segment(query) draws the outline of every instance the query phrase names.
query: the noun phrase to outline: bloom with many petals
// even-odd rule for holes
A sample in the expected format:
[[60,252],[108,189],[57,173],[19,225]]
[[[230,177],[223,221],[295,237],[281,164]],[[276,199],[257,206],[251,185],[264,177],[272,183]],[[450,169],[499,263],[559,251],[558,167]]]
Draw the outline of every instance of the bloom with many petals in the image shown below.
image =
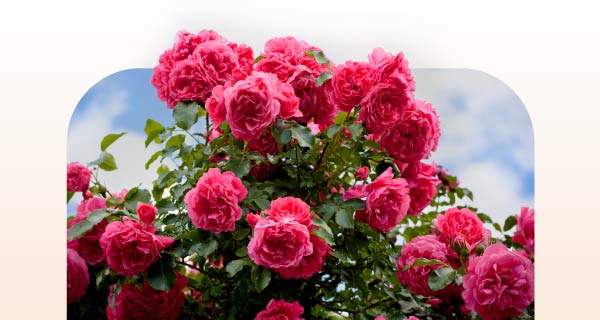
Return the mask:
[[176,272],[176,280],[174,286],[167,291],[157,290],[153,288],[146,282],[139,288],[132,284],[124,284],[115,296],[114,288],[111,289],[106,310],[108,320],[143,319],[173,320],[178,317],[185,301],[185,297],[183,290],[187,283],[187,278]]
[[72,162],[67,165],[67,191],[72,192],[84,191],[87,190],[91,179],[92,173],[87,167],[78,162]]
[[457,209],[459,208],[451,208],[446,211],[444,215],[438,214],[434,223],[440,240],[445,243],[453,247],[456,241],[470,250],[473,250],[479,243],[486,242],[490,235],[490,231],[484,228],[483,223],[477,215],[476,213],[467,208]]
[[429,157],[430,153],[437,149],[438,141],[440,136],[439,119],[435,109],[428,103],[418,100],[413,100],[408,106],[401,119],[392,126],[390,130],[386,131],[381,138],[380,145],[386,151],[397,160],[409,163],[416,162]]
[[[88,263],[92,265],[97,265],[103,263],[105,259],[105,255],[100,244],[100,238],[104,232],[108,222],[105,218],[97,224],[82,236],[78,238],[67,241],[67,247],[76,250],[83,259]],[[77,213],[75,218],[69,222],[69,230],[75,225],[86,219],[93,211],[106,208],[106,201],[104,198],[94,197],[81,201],[77,208]]]
[[535,251],[535,225],[534,215],[535,213],[533,208],[521,207],[521,213],[517,217],[517,228],[513,237],[513,242],[523,245],[529,254],[534,255]]
[[67,303],[69,304],[86,294],[86,289],[89,283],[88,267],[85,261],[75,250],[67,249]]
[[255,320],[274,320],[278,319],[285,320],[302,320],[301,316],[305,309],[296,301],[292,302],[287,302],[284,300],[279,300],[271,299],[267,305],[266,309],[260,312],[256,315]]
[[411,200],[410,206],[408,214],[415,216],[420,214],[431,202],[437,193],[437,186],[440,182],[436,174],[436,169],[434,165],[425,164],[425,163],[416,162],[416,163],[409,164],[402,169],[402,177],[408,180],[410,190],[409,192]]
[[486,248],[482,256],[472,258],[467,267],[467,273],[463,278],[463,285],[464,289],[462,296],[467,308],[474,311],[485,320],[495,320],[506,319],[519,316],[534,300],[534,266],[530,259],[516,252],[510,250],[502,244],[493,244]]
[[383,232],[388,232],[401,222],[406,215],[410,206],[409,186],[405,179],[401,178],[393,178],[392,168],[390,167],[370,184],[351,187],[344,195],[345,200],[352,198],[359,198],[366,197],[366,209],[356,211],[355,220],[367,223],[372,229]]
[[167,237],[156,235],[152,226],[142,225],[136,220],[130,219],[124,216],[123,221],[115,221],[108,224],[100,239],[100,244],[106,256],[108,266],[119,274],[125,276],[131,276],[145,272],[147,268],[159,258],[161,250],[165,249],[173,243],[174,239]]
[[248,192],[239,178],[229,171],[221,173],[220,169],[216,168],[210,168],[198,181],[195,187],[186,193],[184,200],[188,208],[188,214],[193,224],[198,228],[212,232],[231,231],[235,230],[235,223],[242,217],[242,211],[238,203],[242,201],[246,196]]
[[407,243],[402,247],[401,254],[397,261],[397,265],[398,269],[397,274],[398,280],[409,287],[410,291],[414,294],[426,296],[430,296],[434,294],[431,290],[428,283],[429,275],[432,270],[438,269],[443,267],[443,265],[433,264],[435,265],[416,266],[412,267],[405,271],[403,269],[407,266],[412,266],[416,260],[422,258],[439,260],[444,262],[448,262],[447,256],[448,250],[446,245],[438,240],[434,235],[427,235],[425,236],[417,236]]

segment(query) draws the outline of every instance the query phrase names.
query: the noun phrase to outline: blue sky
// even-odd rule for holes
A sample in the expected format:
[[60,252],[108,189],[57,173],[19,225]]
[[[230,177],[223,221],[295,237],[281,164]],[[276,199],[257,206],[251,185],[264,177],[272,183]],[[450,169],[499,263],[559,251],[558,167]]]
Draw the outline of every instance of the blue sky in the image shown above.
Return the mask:
[[[412,70],[417,85],[416,98],[431,102],[440,116],[442,134],[438,149],[429,160],[441,164],[457,175],[462,185],[471,189],[475,195],[475,205],[496,219],[503,220],[506,216],[517,213],[522,205],[533,206],[534,182],[533,157],[533,132],[527,111],[518,97],[512,90],[496,78],[478,71],[463,69],[416,69]],[[67,148],[69,161],[78,161],[85,163],[95,160],[100,152],[99,145],[103,135],[125,131],[129,133],[109,147],[115,157],[120,169],[109,173],[102,172],[99,178],[112,190],[118,191],[139,182],[148,187],[155,175],[155,166],[146,171],[143,165],[154,151],[153,147],[144,148],[145,135],[143,130],[147,117],[167,124],[171,123],[171,111],[156,96],[155,90],[150,83],[152,69],[129,69],[110,75],[100,81],[86,92],[74,110],[69,128]],[[74,198],[68,206],[67,213],[73,213],[79,198]]]

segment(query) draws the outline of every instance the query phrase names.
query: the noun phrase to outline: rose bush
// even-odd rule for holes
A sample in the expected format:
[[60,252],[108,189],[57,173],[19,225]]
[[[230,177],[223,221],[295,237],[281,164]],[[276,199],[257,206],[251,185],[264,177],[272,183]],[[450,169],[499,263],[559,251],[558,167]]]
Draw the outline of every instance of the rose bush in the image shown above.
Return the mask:
[[204,30],[196,34],[180,31],[173,46],[160,56],[151,80],[159,97],[173,113],[173,123],[165,125],[149,118],[145,123],[146,145],[158,147],[145,166],[160,162],[152,186],[136,186],[117,192],[107,189],[98,178],[97,172],[116,170],[118,162],[108,149],[124,133],[107,135],[100,143],[100,157],[86,166],[76,163],[67,165],[67,202],[76,191],[83,194],[75,215],[67,221],[67,297],[69,317],[87,319],[476,319],[531,318],[534,314],[534,209],[523,208],[519,216],[511,216],[501,225],[476,209],[472,193],[440,165],[425,162],[438,145],[440,120],[434,106],[415,97],[415,84],[405,55],[375,48],[365,61],[347,61],[336,66],[319,47],[291,37],[269,39],[257,58],[250,47],[229,41],[213,30]]

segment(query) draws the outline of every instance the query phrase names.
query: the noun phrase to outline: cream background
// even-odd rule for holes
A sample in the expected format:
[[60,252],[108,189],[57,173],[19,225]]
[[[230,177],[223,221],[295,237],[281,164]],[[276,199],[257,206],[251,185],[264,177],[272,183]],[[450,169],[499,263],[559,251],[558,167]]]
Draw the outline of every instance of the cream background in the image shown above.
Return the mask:
[[600,256],[597,237],[600,218],[597,202],[600,155],[598,151],[598,119],[600,103],[600,25],[597,8],[578,0],[563,3],[504,1],[498,3],[457,1],[436,2],[424,1],[401,4],[397,1],[341,2],[311,1],[281,3],[277,1],[211,1],[203,4],[198,1],[129,2],[108,0],[99,3],[58,1],[24,1],[0,5],[0,100],[2,111],[0,130],[2,157],[0,176],[2,227],[0,231],[1,256],[0,319],[65,319],[65,222],[64,185],[67,127],[70,115],[82,94],[104,76],[126,68],[154,66],[159,54],[171,44],[176,31],[183,28],[196,31],[202,28],[212,28],[233,39],[260,49],[264,40],[276,35],[293,35],[327,49],[328,53],[348,59],[362,59],[370,47],[383,46],[390,51],[405,51],[413,67],[462,67],[476,69],[492,74],[511,87],[520,97],[530,113],[535,134],[537,235],[536,262],[536,305],[538,319],[590,319],[595,314]]

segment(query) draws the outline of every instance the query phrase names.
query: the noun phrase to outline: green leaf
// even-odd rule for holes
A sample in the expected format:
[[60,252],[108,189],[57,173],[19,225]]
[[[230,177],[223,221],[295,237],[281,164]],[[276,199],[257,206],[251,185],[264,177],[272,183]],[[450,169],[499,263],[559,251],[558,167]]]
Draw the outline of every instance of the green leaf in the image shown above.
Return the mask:
[[315,61],[316,61],[321,64],[329,65],[329,60],[327,59],[322,51],[308,50],[310,51],[306,51],[305,54],[315,59]]
[[185,140],[185,136],[183,135],[175,135],[170,138],[167,141],[165,145],[167,148],[170,147],[179,147]]
[[166,291],[170,290],[175,284],[176,280],[176,276],[173,267],[173,258],[167,254],[163,254],[160,259],[153,264],[148,268],[146,280],[150,285],[153,288],[157,290]]
[[190,249],[190,250],[195,252],[199,255],[205,258],[209,256],[211,254],[216,250],[218,246],[218,242],[214,239],[209,240],[211,241],[197,243],[193,245]]
[[102,152],[99,158],[92,162],[88,164],[91,166],[96,165],[100,168],[106,171],[112,171],[118,168],[115,160],[113,155],[107,152]]
[[448,264],[447,263],[440,260],[435,259],[420,258],[416,259],[412,265],[405,265],[402,271],[406,271],[412,267],[420,266],[433,265],[441,265],[448,266]]
[[145,141],[145,145],[146,147],[160,134],[165,131],[165,129],[160,123],[156,121],[151,119],[147,119],[146,124],[144,130],[147,136],[147,139]]
[[286,144],[290,142],[291,140],[292,135],[291,131],[287,130],[280,131],[275,128],[272,129],[272,134],[278,144]]
[[363,128],[361,124],[355,124],[357,123],[350,125],[348,128],[349,132],[351,133],[352,139],[356,141],[359,136],[361,135]]
[[345,209],[342,209],[338,210],[335,216],[335,220],[338,225],[343,228],[354,228],[354,226],[353,221],[354,221],[353,217],[354,211],[352,210]]
[[149,191],[145,189],[132,188],[125,197],[124,204],[128,211],[132,212],[136,212],[138,202],[149,203],[151,199],[151,195]]
[[145,165],[145,169],[148,170],[151,164],[161,155],[162,155],[162,150],[158,150],[160,151],[155,152],[146,163]]
[[101,222],[105,218],[111,214],[105,209],[98,209],[89,214],[87,218],[81,221],[69,229],[67,237],[67,240],[72,240],[80,237],[84,235],[97,224]]
[[508,217],[507,217],[504,223],[504,227],[503,229],[505,232],[509,230],[514,227],[517,223],[517,220],[515,216],[510,216]]
[[316,82],[317,86],[321,86],[321,85],[332,78],[332,72],[327,71],[322,73],[316,78]]
[[263,198],[256,198],[258,199],[254,199],[253,201],[257,206],[260,210],[264,210],[269,209],[270,205],[270,203],[267,199]]
[[228,276],[231,277],[235,276],[238,272],[242,270],[243,267],[251,264],[250,259],[246,257],[247,258],[243,258],[235,260],[234,260],[227,264],[226,268],[226,272],[230,275]]
[[173,118],[175,119],[177,126],[185,130],[189,129],[196,123],[198,119],[199,105],[196,103],[185,103],[179,102],[175,107],[173,111]]
[[248,255],[247,248],[246,246],[242,246],[235,251],[235,255],[238,257],[246,257]]
[[264,56],[262,55],[260,55],[256,57],[254,61],[256,63],[262,60],[263,58],[264,60]]
[[428,281],[429,286],[432,291],[438,291],[444,288],[454,280],[456,276],[456,271],[451,268],[446,267],[431,271]]
[[67,191],[67,204],[73,196],[74,194],[75,193],[71,191]]
[[248,160],[241,157],[232,157],[227,163],[225,167],[226,169],[227,170],[232,171],[236,176],[241,178],[242,177],[246,176],[250,171],[250,163]]
[[293,137],[297,140],[299,145],[302,147],[306,147],[311,148],[315,141],[314,135],[313,135],[311,130],[307,127],[306,127],[299,125],[295,125],[290,128],[291,133]]
[[96,282],[96,288],[100,288],[101,285],[105,278],[109,273],[110,271],[108,267],[107,267],[103,269],[96,274],[96,279],[95,284]]
[[328,224],[320,218],[319,217],[315,217],[314,219],[313,217],[313,225],[315,225],[319,227],[319,228],[313,231],[313,234],[317,235],[319,237],[323,240],[328,244],[332,246],[336,244],[335,243],[332,231]]
[[104,137],[101,142],[101,151],[105,151],[109,146],[122,136],[126,134],[126,132],[120,132],[122,133],[114,134],[109,134]]
[[345,201],[343,204],[345,207],[351,207],[356,210],[362,210],[366,208],[365,202],[363,200],[355,198]]
[[255,265],[252,266],[251,275],[251,279],[254,284],[257,291],[258,292],[260,292],[264,290],[268,285],[271,279],[271,273],[269,269],[261,266]]
[[341,126],[340,124],[334,124],[330,126],[329,126],[326,132],[326,134],[328,138],[333,138],[334,135],[340,130]]

